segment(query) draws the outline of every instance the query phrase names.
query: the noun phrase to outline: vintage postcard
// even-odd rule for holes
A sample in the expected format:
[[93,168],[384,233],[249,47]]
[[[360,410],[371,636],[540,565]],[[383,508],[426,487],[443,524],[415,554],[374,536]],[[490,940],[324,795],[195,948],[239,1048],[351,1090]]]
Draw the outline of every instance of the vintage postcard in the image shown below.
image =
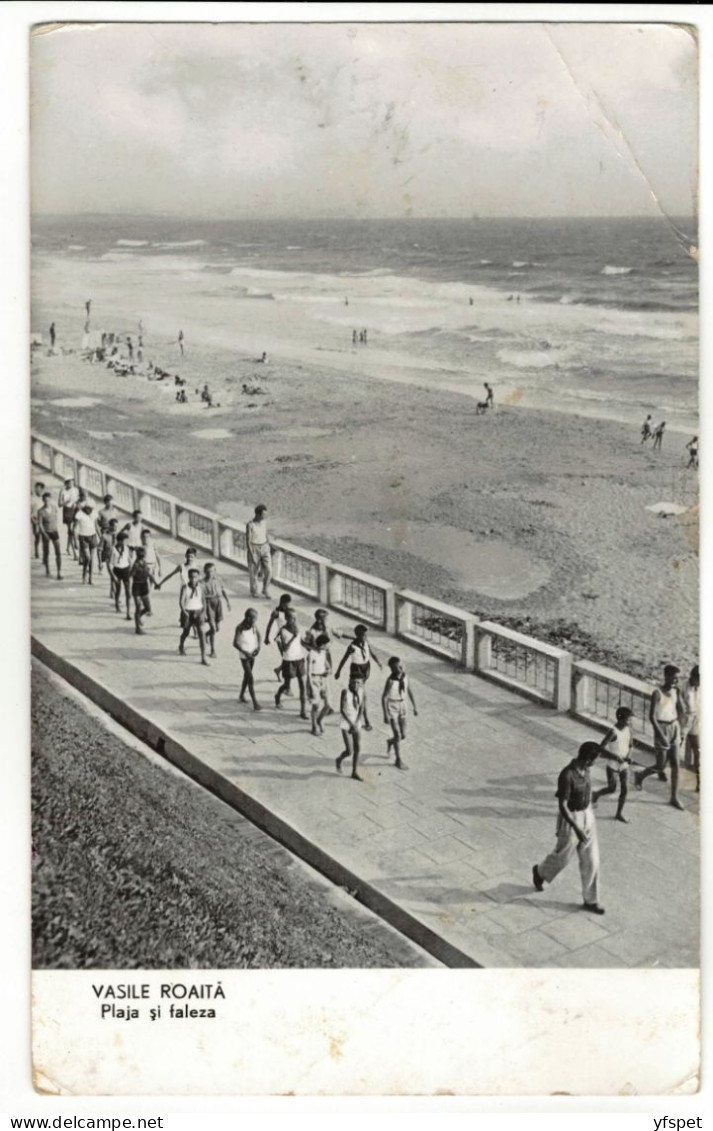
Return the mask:
[[31,35],[31,446],[33,1054],[36,1089],[55,1096],[157,1094],[688,1095],[699,1087],[698,50],[696,28],[672,23],[387,22],[37,24]]

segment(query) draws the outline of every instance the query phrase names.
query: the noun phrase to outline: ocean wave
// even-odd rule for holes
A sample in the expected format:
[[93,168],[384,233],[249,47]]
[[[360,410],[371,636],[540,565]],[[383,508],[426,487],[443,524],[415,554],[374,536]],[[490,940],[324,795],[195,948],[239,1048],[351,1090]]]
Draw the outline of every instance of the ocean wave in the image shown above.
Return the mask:
[[510,265],[515,268],[519,268],[528,267],[532,265],[527,261],[512,261],[514,262]]
[[505,349],[498,352],[496,356],[502,362],[520,369],[528,369],[532,368],[539,369],[555,366],[562,361],[561,355],[555,350],[538,351],[534,350],[513,350]]
[[119,239],[115,241],[115,246],[126,247],[139,247],[148,246],[149,242],[148,240]]
[[301,245],[287,245],[285,249],[288,250],[293,251],[298,250],[302,250],[302,249]]
[[486,259],[481,259],[479,264],[483,266],[488,265],[492,265],[492,260]]
[[621,275],[628,275],[635,270],[631,267],[623,267],[611,265],[605,265],[599,274],[612,276]]
[[81,245],[72,244],[67,246],[67,250],[76,251],[81,251],[86,250],[86,245]]
[[194,240],[180,241],[153,242],[151,247],[161,249],[171,249],[206,246],[207,241],[203,239],[192,239]]
[[107,252],[98,257],[100,261],[117,262],[125,262],[129,260],[138,258],[132,252],[119,250]]

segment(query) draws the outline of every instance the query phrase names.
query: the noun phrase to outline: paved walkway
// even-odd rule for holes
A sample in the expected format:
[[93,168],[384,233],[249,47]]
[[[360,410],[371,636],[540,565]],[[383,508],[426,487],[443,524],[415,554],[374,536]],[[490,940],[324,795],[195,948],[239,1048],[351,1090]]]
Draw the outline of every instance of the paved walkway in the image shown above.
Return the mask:
[[[259,714],[237,700],[242,668],[231,645],[234,626],[249,603],[258,607],[263,638],[270,601],[249,599],[246,574],[221,563],[220,571],[233,604],[218,638],[219,657],[206,668],[200,665],[197,643],[189,639],[186,658],[177,654],[178,577],[153,597],[154,614],[143,637],[109,603],[107,574],[96,576],[93,588],[83,586],[78,565],[64,559],[64,580],[46,579],[40,562],[32,562],[32,625],[34,637],[142,713],[218,772],[478,964],[496,967],[689,967],[698,965],[698,801],[692,775],[683,771],[683,814],[668,807],[666,788],[652,779],[628,801],[629,827],[613,821],[615,806],[608,797],[599,802],[598,825],[602,862],[601,898],[607,914],[598,918],[583,913],[576,862],[539,895],[531,887],[531,866],[554,845],[556,775],[583,740],[597,736],[582,725],[375,631],[369,634],[381,656],[402,656],[420,707],[403,752],[410,772],[400,773],[385,758],[386,735],[379,704],[383,681],[377,668],[369,686],[373,732],[364,735],[363,784],[336,773],[333,760],[342,747],[337,715],[325,720],[325,737],[315,739],[299,716],[299,700],[287,698],[281,711],[274,708],[276,648],[264,647],[256,666],[257,692],[265,709]],[[185,546],[160,535],[156,538],[167,571],[183,557]],[[315,604],[292,596],[301,628],[307,629]],[[348,633],[354,622],[334,612],[329,615],[332,626]],[[605,769],[597,765],[593,776],[603,785]],[[337,664],[343,650],[337,641],[332,651]]]

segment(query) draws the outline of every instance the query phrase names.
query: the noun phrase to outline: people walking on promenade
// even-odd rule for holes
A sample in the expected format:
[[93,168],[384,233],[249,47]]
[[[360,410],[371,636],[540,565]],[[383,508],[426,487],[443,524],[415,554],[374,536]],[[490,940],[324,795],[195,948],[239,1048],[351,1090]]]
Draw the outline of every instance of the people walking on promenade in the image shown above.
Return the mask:
[[[622,816],[628,793],[629,773],[633,740],[630,724],[632,713],[630,708],[622,706],[616,709],[616,724],[609,730],[600,743],[600,749],[604,757],[612,760],[615,764],[606,766],[607,786],[593,792],[592,805],[595,809],[599,800],[603,796],[615,793],[619,785],[619,796],[615,819],[623,823],[628,823],[627,817]],[[606,747],[612,747],[609,752]]]
[[599,903],[599,852],[595,818],[591,803],[592,795],[590,769],[600,753],[600,746],[594,742],[585,742],[580,746],[576,757],[560,772],[556,795],[558,799],[559,811],[556,828],[556,844],[554,850],[539,864],[535,864],[532,870],[533,884],[538,892],[542,891],[545,883],[550,883],[568,864],[576,852],[578,856],[583,896],[583,909],[601,915],[605,910]]
[[306,707],[305,662],[305,652],[300,636],[294,612],[289,610],[286,616],[285,624],[279,629],[275,638],[282,658],[282,682],[275,696],[275,706],[280,708],[282,696],[289,693],[292,678],[296,678],[298,684],[300,700],[300,717],[307,720]]
[[62,509],[62,520],[67,532],[66,554],[71,553],[73,557],[77,559],[77,546],[74,534],[74,524],[76,512],[80,496],[73,477],[69,477],[64,480],[64,487],[59,491],[58,504]]
[[128,542],[128,546],[133,556],[142,544],[142,534],[145,527],[143,523],[142,514],[140,510],[133,510],[131,521],[125,525],[123,529],[127,534]]
[[204,633],[205,611],[205,595],[203,587],[200,581],[200,571],[196,568],[189,568],[187,584],[182,586],[180,596],[180,605],[183,616],[183,627],[179,642],[179,653],[185,656],[185,643],[191,629],[195,629],[199,643],[202,665],[209,666],[205,654],[205,637]]
[[161,563],[159,554],[156,546],[153,540],[152,533],[149,528],[144,527],[141,534],[141,546],[144,550],[144,558],[151,574],[153,585],[160,581],[161,573]]
[[652,434],[651,424],[652,420],[652,415],[648,414],[641,428],[641,439],[640,443],[644,443],[651,438]]
[[106,565],[110,583],[109,592],[111,600],[115,600],[115,582],[110,567],[111,558],[116,542],[118,522],[116,518],[112,518],[104,529],[100,536],[100,543],[98,548],[99,566],[100,571]]
[[670,765],[671,779],[670,805],[680,811],[684,808],[678,797],[679,773],[679,754],[681,742],[681,726],[684,716],[684,708],[678,685],[680,668],[672,664],[664,666],[664,679],[662,685],[654,689],[651,697],[649,716],[653,730],[656,761],[654,765],[635,774],[635,785],[638,790],[642,789],[643,783],[650,775],[657,774],[660,781],[667,782],[666,765]]
[[266,515],[267,509],[265,505],[261,504],[255,508],[253,519],[247,523],[246,530],[247,552],[250,588],[252,597],[258,596],[258,582],[262,577],[263,595],[269,597],[269,587],[272,575],[271,568],[271,550],[268,538]]
[[214,563],[210,562],[204,565],[203,587],[206,601],[207,638],[210,648],[210,655],[213,659],[216,655],[215,648],[215,639],[223,619],[223,599],[230,611],[230,602],[222,581],[218,574]]
[[113,505],[113,496],[110,494],[106,494],[103,499],[104,505],[102,509],[98,511],[97,520],[98,531],[100,538],[100,543],[98,549],[98,567],[101,572],[104,561],[108,560],[103,555],[102,547],[103,547],[102,537],[108,530],[113,519],[117,526],[120,518],[119,513]]
[[82,582],[92,585],[94,553],[99,542],[97,519],[97,513],[93,505],[89,500],[85,500],[83,504],[77,511],[75,518],[75,531],[78,541],[79,559],[82,569]]
[[351,778],[358,781],[364,781],[357,771],[359,758],[361,750],[361,731],[363,726],[365,703],[364,681],[355,677],[349,680],[348,687],[342,691],[340,699],[340,709],[341,719],[340,726],[344,743],[344,750],[336,759],[336,770],[341,773],[342,762],[350,756],[352,760],[352,767]]
[[381,670],[382,664],[374,649],[370,647],[367,637],[368,630],[365,624],[356,624],[354,631],[354,637],[350,642],[340,662],[335,674],[337,681],[347,660],[351,660],[349,678],[360,680],[363,685],[364,702],[363,715],[363,721],[364,729],[368,731],[372,730],[368,715],[366,689],[366,685],[371,672],[371,660],[373,660]]
[[43,495],[45,487],[45,483],[37,481],[34,485],[30,500],[30,507],[31,529],[34,547],[34,555],[35,559],[39,559],[40,555],[40,549],[42,542],[42,537],[37,516],[39,511],[43,505]]
[[317,636],[313,641],[307,653],[307,694],[310,702],[312,735],[321,736],[323,732],[322,721],[325,716],[331,712],[328,695],[328,677],[331,671],[331,658],[329,652],[329,636],[325,633]]
[[121,594],[123,589],[125,599],[127,620],[131,620],[130,605],[130,588],[129,575],[132,562],[132,556],[128,546],[128,535],[122,531],[117,534],[115,543],[109,562],[109,571],[114,583],[113,589],[116,612],[121,612]]
[[410,699],[415,717],[418,713],[415,699],[402,663],[399,657],[391,657],[388,661],[390,673],[386,681],[382,698],[384,721],[391,728],[392,737],[387,740],[387,757],[393,748],[395,756],[395,767],[404,770],[408,768],[401,759],[401,742],[405,741],[407,736],[407,700]]
[[136,634],[145,634],[141,624],[144,616],[151,616],[152,612],[150,600],[150,591],[153,584],[151,569],[146,560],[146,554],[143,546],[139,546],[135,552],[134,559],[131,565],[129,573],[132,594],[134,601],[134,610],[135,630]]
[[188,583],[190,570],[196,567],[197,563],[197,550],[193,547],[188,547],[185,552],[184,561],[178,565],[164,578],[156,584],[156,590],[160,589],[177,574],[180,575],[179,600],[179,623],[181,628],[185,627],[185,616],[180,601],[180,595],[183,589]]
[[[265,643],[267,646],[270,642],[270,634],[275,623],[277,622],[276,634],[285,623],[288,611],[291,609],[292,598],[289,594],[283,593],[280,597],[277,605],[271,612],[268,621],[265,636]],[[282,661],[274,670],[276,678],[281,682],[282,672]]]
[[248,607],[242,620],[236,627],[232,646],[238,651],[243,671],[243,678],[239,696],[239,701],[244,704],[246,692],[250,695],[254,711],[260,711],[261,707],[257,700],[255,691],[253,671],[255,661],[260,651],[261,645],[260,633],[257,627],[258,614],[256,610]]
[[663,437],[666,425],[665,420],[659,425],[654,429],[652,434],[653,440],[653,450],[661,449]]
[[685,765],[692,769],[696,776],[696,792],[700,792],[700,683],[699,666],[695,665],[691,670],[688,678],[685,682],[681,692],[684,714],[682,732],[682,746]]
[[330,644],[333,639],[341,639],[343,634],[328,624],[329,611],[323,608],[317,608],[314,614],[314,621],[303,637],[303,642],[306,648],[309,649],[315,646],[317,638],[321,635],[326,635]]
[[57,579],[62,580],[61,565],[61,545],[58,524],[57,508],[52,504],[50,491],[45,491],[42,496],[42,505],[37,513],[37,520],[42,542],[42,558],[46,576],[50,576],[49,557],[49,549],[51,543],[54,551]]

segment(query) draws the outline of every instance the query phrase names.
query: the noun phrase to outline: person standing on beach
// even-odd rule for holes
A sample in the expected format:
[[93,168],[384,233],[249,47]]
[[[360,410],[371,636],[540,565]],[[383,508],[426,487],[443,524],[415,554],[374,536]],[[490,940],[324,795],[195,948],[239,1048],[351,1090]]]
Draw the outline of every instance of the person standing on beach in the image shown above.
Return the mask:
[[335,674],[335,679],[339,679],[342,670],[347,660],[351,660],[349,680],[358,679],[362,685],[364,702],[363,709],[363,722],[365,730],[371,731],[372,727],[369,720],[367,708],[366,685],[371,672],[371,660],[373,660],[381,670],[382,665],[375,651],[371,648],[367,638],[368,628],[363,624],[356,624],[354,631],[354,637],[347,647]]
[[150,600],[150,591],[153,581],[151,569],[146,560],[145,548],[141,545],[136,551],[129,573],[132,595],[134,599],[134,610],[135,630],[136,634],[144,634],[144,630],[141,625],[143,617],[152,615]]
[[261,504],[255,507],[253,519],[246,524],[246,536],[250,592],[253,597],[258,596],[258,580],[262,576],[263,588],[263,596],[269,597],[269,587],[272,575],[271,568],[271,549],[268,537],[266,515],[267,509],[265,505]]
[[685,446],[689,453],[689,459],[687,464],[687,468],[699,468],[698,449],[699,445],[698,436],[694,436]]
[[71,551],[73,558],[77,558],[77,546],[74,534],[74,527],[75,517],[80,498],[79,491],[76,486],[73,477],[67,477],[64,482],[64,487],[60,491],[58,497],[58,504],[62,509],[62,520],[67,532],[67,540],[66,551],[68,555]]
[[205,596],[198,569],[192,567],[188,572],[188,583],[182,587],[180,597],[181,610],[184,615],[184,623],[179,642],[179,654],[185,655],[185,643],[191,629],[194,628],[199,642],[202,665],[209,666],[205,654],[205,638],[203,629],[205,618]]
[[30,499],[31,506],[30,510],[31,524],[31,529],[33,537],[35,559],[39,559],[40,555],[40,546],[42,542],[42,536],[38,519],[38,513],[43,505],[43,496],[45,485],[43,482],[36,482]]
[[49,552],[50,542],[53,546],[58,580],[62,580],[61,567],[61,548],[60,537],[58,529],[57,512],[51,501],[51,492],[45,491],[42,496],[42,505],[37,513],[37,520],[42,540],[43,552],[43,564],[45,568],[46,576],[50,576],[49,559]]
[[92,300],[90,299],[85,301],[85,306],[87,319],[89,319],[91,310],[91,304]]
[[181,356],[184,357],[184,335],[182,329],[179,329],[178,338],[178,343],[180,351]]
[[113,582],[113,592],[116,611],[121,612],[120,604],[121,594],[123,588],[126,605],[126,619],[131,620],[130,605],[130,587],[129,576],[132,563],[132,556],[127,543],[127,534],[123,531],[117,534],[115,544],[109,562],[109,572]]
[[365,700],[363,681],[357,678],[350,678],[348,687],[342,691],[340,699],[341,728],[344,745],[344,750],[336,759],[335,763],[337,771],[341,773],[342,762],[348,757],[352,757],[352,767],[351,778],[358,781],[363,781],[357,770],[361,747],[361,732],[363,724]]
[[49,328],[49,332],[51,349],[54,350],[56,337],[56,331],[55,324],[56,323],[52,322]]
[[486,406],[492,410],[494,410],[494,393],[492,388],[489,383],[485,382],[484,387],[486,390]]
[[330,637],[326,634],[320,634],[314,640],[307,655],[307,694],[310,702],[312,731],[313,736],[320,736],[324,733],[322,723],[323,718],[331,712],[328,696],[328,679],[331,669],[331,660],[328,647]]
[[247,608],[243,620],[237,625],[234,636],[233,647],[238,651],[243,671],[243,679],[238,700],[244,704],[246,691],[250,696],[254,710],[258,711],[262,709],[256,698],[253,672],[254,664],[261,647],[260,633],[257,627],[258,614],[255,609]]
[[222,601],[225,600],[228,610],[230,610],[230,602],[222,581],[216,571],[214,563],[210,562],[205,564],[204,571],[203,586],[206,604],[206,617],[208,626],[207,637],[210,648],[210,657],[215,659],[215,639],[223,619],[223,610]]
[[275,638],[282,658],[282,673],[283,681],[275,696],[275,706],[280,709],[282,696],[289,693],[292,677],[297,678],[300,700],[300,717],[307,720],[306,707],[305,662],[305,654],[294,612],[290,609],[286,616],[285,624],[278,632]]
[[558,799],[559,811],[556,828],[556,844],[554,850],[539,864],[533,865],[532,876],[535,889],[541,893],[545,883],[550,883],[568,864],[576,851],[578,856],[583,896],[583,910],[600,915],[604,914],[604,908],[600,906],[598,889],[599,875],[599,852],[595,818],[591,804],[592,793],[590,769],[600,753],[600,746],[593,742],[586,742],[580,746],[576,757],[560,772],[556,795]]
[[641,444],[645,443],[652,435],[651,427],[652,415],[648,414],[641,428]]
[[635,774],[635,785],[637,790],[641,790],[646,779],[655,773],[662,782],[667,782],[665,767],[668,762],[671,772],[671,786],[670,805],[680,811],[684,808],[678,797],[679,769],[679,753],[681,741],[681,729],[684,718],[684,707],[678,685],[680,668],[672,663],[664,667],[663,684],[653,690],[650,703],[649,717],[653,730],[656,761],[654,765]]
[[[604,757],[612,759],[615,764],[606,766],[607,786],[595,791],[592,796],[592,805],[594,809],[601,797],[615,793],[619,784],[619,799],[615,819],[623,824],[629,821],[622,815],[628,793],[629,771],[633,739],[630,724],[632,713],[631,709],[623,706],[616,709],[616,723],[607,733],[600,744],[600,749]],[[605,748],[613,744],[613,750],[609,753]]]
[[653,450],[661,449],[664,432],[667,423],[664,421],[652,432],[653,440]]
[[382,697],[382,705],[385,724],[391,728],[392,737],[387,740],[387,755],[394,749],[396,768],[406,770],[407,766],[402,762],[400,754],[401,742],[406,741],[407,700],[410,699],[415,716],[418,715],[415,699],[403,666],[399,657],[391,657],[388,661],[390,674],[387,678]]

